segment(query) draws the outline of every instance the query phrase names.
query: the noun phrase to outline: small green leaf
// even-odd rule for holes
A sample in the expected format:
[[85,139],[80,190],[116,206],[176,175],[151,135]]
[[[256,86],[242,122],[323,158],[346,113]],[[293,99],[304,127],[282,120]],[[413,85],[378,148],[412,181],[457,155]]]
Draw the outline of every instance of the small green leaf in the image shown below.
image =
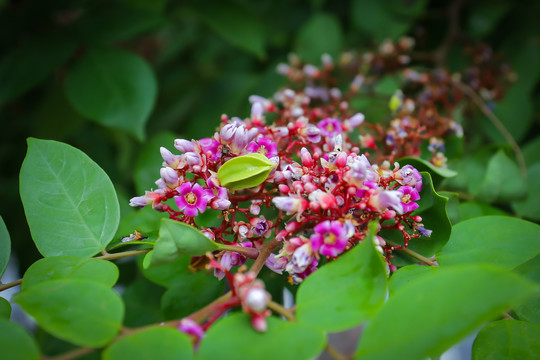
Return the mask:
[[184,359],[188,360],[194,358],[193,347],[191,341],[188,336],[174,328],[166,327],[153,327],[120,339],[105,349],[103,353],[103,360],[122,360],[126,359],[141,360],[154,359],[167,360]]
[[2,217],[0,215],[0,279],[8,265],[11,252],[11,242],[9,233]]
[[325,334],[319,329],[306,324],[287,322],[272,316],[267,318],[268,328],[266,332],[260,333],[254,330],[251,325],[249,316],[243,313],[235,313],[220,320],[212,326],[200,344],[198,360],[235,360],[240,359],[274,360],[278,358],[282,360],[303,360],[314,359],[323,349],[325,345]]
[[217,250],[221,245],[211,240],[194,227],[171,219],[162,219],[159,233],[159,237],[156,243],[151,257],[150,266],[161,265],[172,262],[184,255],[189,255],[194,256],[199,255],[203,255],[207,252]]
[[179,319],[187,316],[210,303],[224,293],[225,289],[225,282],[219,280],[215,277],[204,272],[188,273],[181,273],[176,276],[163,296],[161,300],[161,306],[165,320]]
[[24,275],[21,290],[25,290],[46,281],[61,279],[79,279],[97,282],[102,284],[108,287],[112,287],[117,281],[119,274],[118,269],[114,263],[105,260],[67,256],[60,256],[56,257],[50,257],[41,259],[31,265]]
[[537,163],[527,169],[527,196],[524,200],[513,201],[511,205],[516,214],[532,220],[539,221],[540,219],[540,186],[538,186],[538,180],[540,177],[540,163]]
[[540,326],[522,321],[505,319],[487,324],[478,334],[474,342],[472,350],[472,360],[479,360],[488,359],[492,360],[517,359],[540,359]]
[[295,51],[299,56],[303,60],[310,63],[320,63],[321,55],[325,54],[329,54],[336,60],[342,50],[343,42],[343,37],[341,25],[338,19],[333,14],[323,13],[318,13],[309,18],[307,22],[303,24],[298,33],[295,44]]
[[356,359],[373,359],[382,360],[391,359],[414,360],[437,356],[485,322],[497,317],[504,311],[524,301],[539,290],[538,286],[522,277],[498,267],[485,264],[443,267],[431,273],[423,275],[398,289],[380,309],[366,327],[357,350]]
[[[363,242],[337,260],[326,265],[311,275],[300,285],[297,295],[297,318],[299,323],[305,324],[331,332],[339,331],[351,328],[372,317],[383,302],[386,294],[386,269],[381,256],[375,249],[373,238],[375,229],[372,223],[370,227],[370,233]],[[332,290],[328,291],[329,283]]]
[[507,216],[485,216],[460,222],[454,226],[450,239],[446,245],[437,255],[438,262],[442,265],[454,265],[484,262],[502,266],[508,269],[512,269],[540,253],[540,226],[531,222]]
[[120,328],[124,312],[124,307],[122,301],[115,291],[100,283],[78,279],[63,279],[49,281],[36,285],[22,291],[15,297],[15,301],[29,314],[34,317],[41,327],[52,334],[62,339],[81,346],[98,347],[103,346],[116,336]]
[[10,319],[11,311],[11,306],[9,302],[9,301],[2,297],[0,297],[0,319],[4,319],[8,320]]
[[105,49],[89,50],[69,73],[67,78],[65,87],[67,98],[77,111],[88,118],[106,126],[121,129],[130,133],[140,140],[145,138],[145,125],[155,102],[157,91],[157,83],[151,67],[139,56],[124,51]]
[[28,138],[28,152],[20,172],[20,193],[32,237],[39,251],[45,256],[67,255],[89,257],[104,249],[113,237],[119,222],[119,206],[115,190],[107,174],[83,152],[66,144],[54,141]]
[[515,162],[508,157],[503,150],[499,150],[489,161],[486,173],[479,192],[476,195],[477,198],[489,203],[497,201],[500,202],[505,202],[522,199],[526,194],[526,185]]
[[37,360],[40,356],[39,350],[33,338],[18,324],[0,318],[0,338],[0,346],[2,357],[3,359],[16,360]]
[[266,156],[258,153],[250,153],[233,158],[224,163],[219,169],[217,175],[221,185],[226,187],[231,190],[239,190],[254,187],[264,182],[270,173],[270,171],[278,165],[269,160]]

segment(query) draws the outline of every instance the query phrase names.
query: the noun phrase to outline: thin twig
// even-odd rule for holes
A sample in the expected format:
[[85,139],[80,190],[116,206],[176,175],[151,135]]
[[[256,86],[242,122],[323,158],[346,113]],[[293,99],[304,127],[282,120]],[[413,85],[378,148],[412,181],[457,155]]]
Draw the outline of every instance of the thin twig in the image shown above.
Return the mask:
[[397,251],[398,250],[399,250],[408,255],[430,266],[438,266],[436,263],[418,253],[407,248],[401,247],[401,245],[385,239],[385,242],[389,245],[393,246],[394,247],[398,247]]
[[293,322],[297,321],[296,320],[291,310],[284,307],[280,304],[273,301],[269,301],[267,305],[268,308],[277,313],[285,317],[288,321]]
[[113,260],[121,258],[140,255],[145,254],[151,251],[153,249],[144,249],[140,250],[135,250],[117,253],[109,254],[97,257],[95,257],[96,259],[109,260]]
[[519,165],[521,175],[526,181],[527,175],[526,164],[522,153],[519,146],[513,137],[500,120],[489,108],[478,94],[470,87],[457,79],[453,79],[452,84],[459,90],[470,98],[480,109],[483,113],[492,123],[511,146],[514,152]]
[[251,267],[249,271],[258,274],[264,265],[266,261],[272,252],[279,246],[280,242],[274,238],[269,241],[263,244],[259,250],[259,255]]
[[234,252],[239,253],[247,257],[252,259],[256,259],[259,255],[259,251],[258,250],[254,248],[250,248],[246,247],[229,245],[224,244],[220,246],[220,250],[222,250]]
[[96,348],[82,347],[56,356],[43,356],[42,355],[41,360],[69,360],[76,359],[83,356],[93,352],[97,350]]
[[19,285],[22,283],[22,279],[19,279],[10,283],[4,284],[0,284],[0,292]]

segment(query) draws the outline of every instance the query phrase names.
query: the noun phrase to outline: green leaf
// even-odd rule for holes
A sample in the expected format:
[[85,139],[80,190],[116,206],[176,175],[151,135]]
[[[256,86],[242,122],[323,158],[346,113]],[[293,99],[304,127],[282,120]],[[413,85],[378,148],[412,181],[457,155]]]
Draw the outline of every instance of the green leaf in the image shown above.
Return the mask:
[[219,3],[205,4],[205,7],[198,13],[208,25],[212,29],[231,44],[260,58],[265,58],[265,30],[263,26],[263,22],[255,15],[248,12],[243,8],[232,3],[223,4]]
[[225,282],[221,281],[205,272],[198,272],[191,274],[186,273],[177,275],[161,299],[161,306],[165,320],[179,319],[187,316],[210,303],[224,293],[225,289]]
[[492,360],[517,359],[540,359],[540,326],[525,322],[505,319],[487,324],[478,334],[474,342],[472,350],[472,360],[488,359]]
[[159,233],[159,237],[155,244],[153,253],[151,259],[150,266],[161,265],[172,262],[184,255],[189,255],[194,256],[199,255],[203,255],[207,252],[217,250],[221,245],[209,239],[198,230],[192,226],[170,219],[162,219]]
[[182,274],[186,273],[187,270],[190,263],[191,256],[185,255],[172,262],[166,264],[155,266],[150,266],[152,251],[144,257],[138,257],[137,262],[144,277],[153,282],[167,288],[174,284],[177,277]]
[[461,217],[459,197],[459,194],[455,192],[443,191],[439,191],[439,195],[447,198],[448,200],[446,207],[446,210],[450,221],[453,225],[457,223],[462,220]]
[[40,358],[40,352],[33,338],[19,325],[4,319],[0,319],[0,339],[0,349],[2,349],[2,358],[12,360],[30,360],[34,359],[36,360]]
[[540,162],[540,158],[538,155],[540,152],[540,136],[539,136],[532,140],[522,147],[522,153],[525,161],[529,169],[533,167],[536,163]]
[[[396,40],[400,37],[406,34],[409,29],[412,25],[412,21],[408,18],[393,12],[386,2],[376,1],[353,0],[351,4],[351,12],[350,10],[351,21],[354,27],[363,31],[373,37],[375,41],[380,42],[388,38],[392,40]],[[400,8],[405,10],[405,7]]]
[[[384,301],[386,293],[386,267],[383,262],[382,257],[375,249],[373,241],[373,235],[376,230],[372,224],[370,228],[370,233],[363,242],[337,260],[325,265],[311,275],[300,285],[297,295],[297,319],[299,323],[305,324],[331,332],[339,331],[351,328],[372,317]],[[331,292],[327,289],[331,283]]]
[[425,171],[429,172],[432,177],[434,183],[439,183],[442,178],[449,178],[457,176],[457,172],[453,170],[447,168],[443,168],[437,167],[432,164],[428,161],[418,158],[408,157],[404,157],[397,160],[401,167],[407,164],[411,165],[419,171]]
[[45,256],[67,255],[89,257],[104,249],[113,237],[119,222],[119,205],[114,188],[107,174],[83,152],[66,144],[54,141],[28,138],[28,154],[23,163],[20,174],[20,193],[32,237],[39,251]]
[[0,297],[0,320],[3,319],[9,320],[11,315],[11,306],[9,302],[9,301],[2,297]]
[[478,202],[473,201],[464,202],[459,204],[459,209],[461,217],[461,221],[483,216],[496,215],[503,216],[508,215],[503,211],[490,205]]
[[86,117],[108,127],[119,128],[133,135],[139,140],[143,140],[145,136],[145,124],[152,110],[157,95],[157,83],[151,68],[143,59],[136,55],[123,51],[107,49],[94,49],[87,52],[85,56],[72,68],[67,77],[65,88],[67,98],[77,111]]
[[78,279],[64,279],[49,281],[36,285],[22,291],[15,297],[15,301],[30,315],[34,318],[41,327],[52,334],[62,339],[81,346],[98,347],[103,346],[116,336],[120,328],[124,312],[123,303],[115,291],[100,283]]
[[501,268],[487,265],[468,265],[442,268],[432,273],[424,275],[398,289],[380,309],[366,327],[357,350],[355,359],[375,359],[379,360],[392,359],[420,359],[437,356],[482,324],[498,316],[504,311],[522,302],[539,290],[537,285]]
[[306,324],[287,322],[271,316],[267,318],[268,328],[266,332],[260,333],[254,330],[251,325],[249,316],[243,313],[235,313],[215,323],[210,329],[200,344],[198,360],[236,360],[240,358],[247,359],[269,360],[276,359],[276,355],[280,360],[306,360],[315,358],[323,349],[325,345],[325,336],[322,331]]
[[510,159],[503,150],[499,150],[490,160],[488,164],[486,173],[482,184],[480,190],[476,196],[488,203],[497,201],[500,202],[506,202],[523,198],[526,194],[526,185],[515,162]]
[[498,265],[508,269],[512,269],[540,253],[540,226],[536,224],[512,217],[502,216],[486,216],[463,221],[454,226],[450,239],[446,245],[437,255],[438,262],[442,265],[454,265],[484,262]]
[[401,288],[417,280],[418,278],[427,274],[431,274],[439,269],[439,267],[428,266],[424,265],[410,265],[402,267],[393,273],[390,279],[390,291],[391,295]]
[[507,13],[513,4],[507,1],[477,1],[472,3],[468,7],[467,27],[468,29],[467,34],[476,39],[481,39],[487,36],[496,27],[499,22]]
[[220,181],[221,185],[226,187],[231,190],[240,190],[257,186],[266,180],[272,169],[278,165],[268,159],[266,156],[259,153],[251,153],[232,158],[224,163],[218,170],[217,176]]
[[19,96],[45,80],[54,70],[65,62],[75,49],[75,43],[69,37],[37,36],[36,37],[22,44],[11,52],[3,54],[3,58],[0,64],[0,100],[0,107],[2,107],[6,102]]
[[0,279],[3,274],[9,262],[11,251],[11,243],[10,236],[4,221],[0,215]]
[[112,287],[117,281],[119,274],[118,269],[114,263],[105,260],[67,256],[59,256],[55,257],[50,257],[41,259],[31,265],[24,275],[22,285],[22,291],[46,281],[62,279],[79,279],[97,282],[102,284],[108,287]]
[[174,140],[179,137],[169,132],[161,132],[144,144],[135,162],[134,177],[136,190],[138,194],[144,194],[145,191],[155,187],[155,181],[160,178],[160,170],[162,166],[163,160],[160,153],[160,147],[170,148],[174,145]]
[[540,199],[540,188],[538,185],[538,180],[540,177],[540,163],[537,163],[527,169],[527,182],[526,180],[527,196],[525,199],[511,202],[511,206],[516,214],[535,221],[540,220]]
[[321,55],[326,54],[331,55],[334,59],[338,58],[343,46],[343,36],[341,26],[339,21],[333,14],[323,13],[318,13],[309,18],[307,22],[303,24],[298,33],[295,43],[294,51],[301,59],[307,62],[316,64],[320,63]]
[[540,294],[539,294],[521,305],[515,308],[516,313],[519,317],[522,320],[533,323],[540,326]]
[[103,360],[122,360],[126,359],[141,360],[159,359],[162,360],[185,359],[194,359],[193,346],[188,336],[174,328],[166,327],[153,327],[120,339],[105,349],[103,356]]
[[[433,231],[430,237],[421,236],[410,241],[408,247],[409,249],[429,258],[439,250],[447,243],[452,231],[452,226],[446,212],[447,198],[439,195],[434,189],[430,174],[426,172],[421,172],[423,184],[422,190],[420,193],[421,198],[417,202],[419,206],[412,214],[422,216],[422,223],[425,228]],[[401,232],[397,230],[382,230],[380,234],[383,238],[391,240],[399,244],[403,244],[403,236]],[[418,260],[411,258],[400,252],[395,252],[396,256],[392,261],[396,266],[400,266],[408,264],[417,263]]]
[[138,327],[157,323],[163,321],[160,304],[162,295],[164,294],[165,289],[152,283],[144,278],[139,277],[129,284],[122,295],[125,306],[125,312],[124,325],[130,327]]

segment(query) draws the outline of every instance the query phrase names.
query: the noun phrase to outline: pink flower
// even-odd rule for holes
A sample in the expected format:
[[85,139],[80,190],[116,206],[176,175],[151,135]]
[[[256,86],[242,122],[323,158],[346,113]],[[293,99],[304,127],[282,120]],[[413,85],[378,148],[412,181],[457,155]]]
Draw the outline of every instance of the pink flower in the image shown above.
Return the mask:
[[195,346],[197,347],[199,342],[205,336],[203,328],[199,324],[188,318],[185,318],[180,321],[179,327],[178,325],[178,330],[190,336],[194,342]]
[[214,176],[208,178],[206,182],[208,188],[205,192],[206,201],[210,201],[210,206],[215,210],[225,210],[230,207],[231,203],[228,199],[228,193],[226,188],[218,186],[218,181]]
[[[245,256],[235,252],[227,251],[223,251],[220,262],[221,268],[214,268],[214,274],[220,281],[225,275],[225,270],[230,270],[234,266],[239,266],[245,263],[247,259]],[[245,241],[235,245],[242,247],[252,248],[253,244],[249,241]]]
[[415,188],[416,191],[422,191],[422,177],[420,173],[419,173],[417,169],[410,165],[406,165],[397,172],[395,177],[397,182],[401,185],[411,186]]
[[419,207],[419,206],[415,201],[419,200],[421,198],[420,197],[417,191],[413,188],[409,186],[403,186],[397,191],[402,194],[401,199],[401,203],[403,208],[403,212],[405,213],[413,211]]
[[211,157],[210,158],[212,161],[216,161],[220,159],[221,155],[221,150],[220,152],[219,147],[221,144],[217,141],[211,138],[204,138],[199,140],[199,143],[203,150],[206,155],[209,151],[211,153]]
[[200,185],[196,183],[186,182],[177,189],[180,195],[174,197],[176,203],[179,209],[179,210],[183,210],[185,215],[192,217],[197,216],[199,212],[202,213],[205,211],[208,202],[207,198],[207,194]]
[[334,118],[325,118],[318,123],[317,126],[320,130],[321,131],[321,135],[325,136],[332,137],[341,133],[342,129],[341,127],[341,123],[338,119]]
[[333,221],[331,222],[327,220],[314,227],[315,233],[310,237],[311,245],[314,251],[319,251],[320,254],[327,256],[335,257],[342,252],[343,252],[347,244],[346,232],[342,225],[339,221]]
[[260,153],[264,155],[269,159],[273,157],[277,156],[277,144],[272,141],[268,139],[264,138],[260,138],[255,141],[253,141],[248,145],[246,149],[248,153]]

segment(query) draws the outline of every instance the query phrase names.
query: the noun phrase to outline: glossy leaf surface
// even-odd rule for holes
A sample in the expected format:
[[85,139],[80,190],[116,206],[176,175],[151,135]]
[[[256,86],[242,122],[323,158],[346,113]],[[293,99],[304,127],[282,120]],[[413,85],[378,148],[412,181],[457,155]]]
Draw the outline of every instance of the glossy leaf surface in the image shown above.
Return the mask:
[[119,206],[115,190],[107,174],[93,161],[81,151],[66,144],[54,141],[29,138],[28,143],[28,152],[20,171],[20,192],[26,215],[33,239],[39,251],[45,256],[67,255],[89,257],[104,249],[113,237],[119,222]]
[[2,358],[12,360],[36,360],[40,358],[40,352],[32,336],[25,331],[20,325],[0,318],[0,338],[0,346]]
[[[349,252],[335,261],[325,265],[311,275],[300,285],[297,295],[297,322],[311,325],[332,332],[351,328],[370,318],[377,310],[383,302],[386,294],[386,269],[381,256],[375,249],[373,242],[373,236],[371,232],[366,239]],[[372,225],[371,230],[375,230]]]
[[424,275],[397,290],[381,308],[366,327],[357,350],[356,359],[420,359],[439,355],[462,338],[487,321],[497,317],[505,310],[522,302],[539,290],[537,285],[501,268],[487,265],[468,265],[464,266],[442,267],[433,273]]
[[81,346],[99,347],[103,346],[116,336],[122,322],[124,311],[123,303],[115,291],[100,283],[77,279],[63,279],[47,281],[24,290],[16,296],[16,302],[22,307],[24,311],[31,315],[43,329],[62,339]]
[[306,360],[315,358],[323,349],[325,342],[325,336],[322,331],[306,324],[287,322],[272,316],[267,318],[268,328],[265,333],[256,332],[251,326],[249,316],[242,313],[235,313],[220,320],[211,327],[206,336],[202,341],[199,349],[198,360],[213,360],[217,359],[228,360],[237,360],[238,358],[267,360],[276,359],[276,351],[279,351],[279,359],[286,360]]
[[11,253],[11,241],[9,233],[2,217],[0,215],[0,279],[4,272],[7,267]]
[[276,164],[272,162],[264,155],[257,153],[251,153],[232,158],[224,163],[218,170],[217,176],[220,181],[221,185],[233,190],[240,190],[257,186],[264,182],[270,173],[271,170],[277,166]]

